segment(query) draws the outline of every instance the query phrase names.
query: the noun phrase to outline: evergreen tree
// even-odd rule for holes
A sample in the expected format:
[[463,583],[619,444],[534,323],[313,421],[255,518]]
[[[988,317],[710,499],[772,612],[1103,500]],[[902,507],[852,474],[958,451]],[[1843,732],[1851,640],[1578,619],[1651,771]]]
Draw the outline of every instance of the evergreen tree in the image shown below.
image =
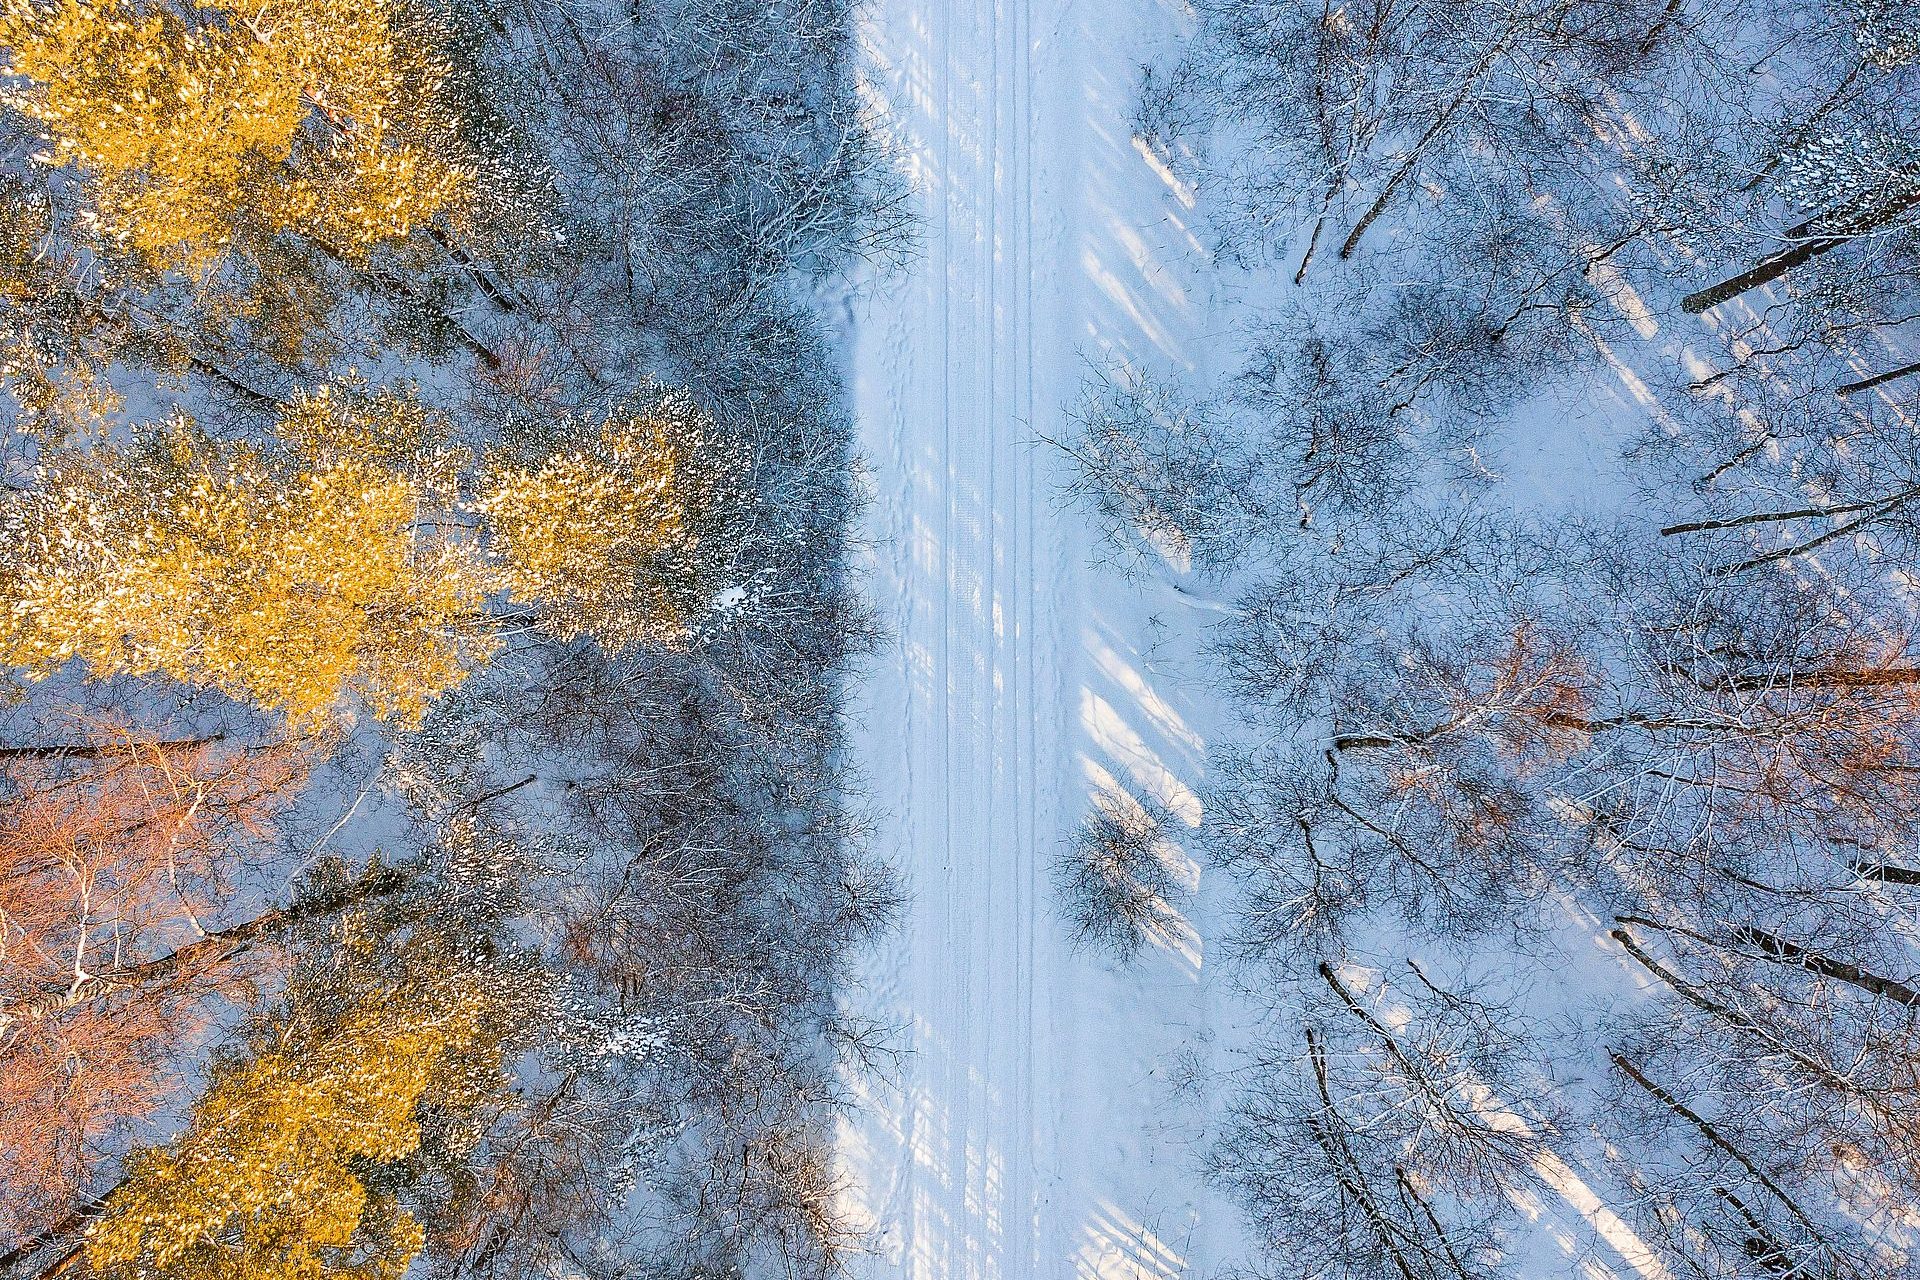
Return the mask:
[[425,1111],[465,1117],[503,1086],[504,1049],[479,997],[430,988],[374,989],[352,992],[342,1008],[315,1011],[302,1002],[333,1003],[312,992],[296,992],[291,1017],[260,1030],[253,1053],[223,1069],[195,1110],[187,1132],[169,1146],[136,1152],[102,1219],[88,1232],[87,1259],[96,1271],[170,1277],[344,1277],[353,1280],[398,1280],[426,1239],[425,1230],[390,1190],[369,1185],[373,1170],[398,1164],[421,1151]]
[[544,629],[563,640],[591,636],[612,652],[645,642],[678,645],[688,640],[717,593],[727,588],[741,533],[738,470],[721,454],[708,420],[683,399],[669,398],[648,409],[615,414],[598,428],[518,440],[493,452],[473,508],[487,518],[503,586],[518,599],[538,606]]
[[154,268],[205,275],[236,244],[264,234],[295,232],[351,257],[439,218],[455,218],[472,191],[476,171],[463,153],[457,120],[440,96],[448,68],[433,52],[440,41],[431,21],[396,0],[256,0],[227,7],[200,0],[151,5],[73,0],[12,0],[0,14],[0,44],[11,50],[7,70],[17,80],[6,101],[42,126],[49,143],[41,159],[84,175],[105,236]]
[[156,675],[212,687],[311,725],[351,690],[379,717],[413,718],[492,647],[474,623],[489,586],[473,547],[422,527],[434,497],[431,475],[396,471],[375,458],[318,440],[320,427],[337,428],[349,444],[355,433],[412,431],[422,424],[402,398],[378,397],[352,411],[331,395],[297,403],[282,424],[293,450],[218,441],[184,418],[139,430],[131,441],[57,453],[41,466],[38,484],[13,498],[0,516],[0,660],[42,676],[79,657],[95,676]]

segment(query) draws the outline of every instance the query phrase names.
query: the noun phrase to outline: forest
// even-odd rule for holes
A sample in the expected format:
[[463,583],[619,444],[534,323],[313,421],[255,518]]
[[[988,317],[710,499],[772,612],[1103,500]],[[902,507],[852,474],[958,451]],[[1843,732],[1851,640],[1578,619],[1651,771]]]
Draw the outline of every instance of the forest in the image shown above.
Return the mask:
[[820,283],[897,255],[907,223],[900,182],[853,100],[850,10],[841,0],[511,0],[9,0],[0,7],[0,376],[7,402],[0,570],[0,1275],[462,1277],[828,1275],[849,1247],[828,1168],[840,1063],[867,1043],[832,998],[847,956],[891,918],[895,880],[866,854],[841,776],[838,683],[873,632],[844,567],[845,526],[857,500],[837,357],[813,297]]
[[[1920,397],[1920,7],[1900,0],[1502,0],[1198,0],[1193,38],[1142,73],[1135,128],[1165,166],[1211,198],[1208,251],[1243,288],[1218,376],[1134,366],[1105,369],[1089,383],[1071,440],[1076,496],[1144,575],[1187,568],[1230,605],[1206,661],[1240,728],[1213,752],[1200,845],[1237,888],[1227,948],[1262,1017],[1235,1060],[1209,1172],[1249,1217],[1255,1276],[1411,1280],[1574,1274],[1574,1261],[1519,1248],[1539,1186],[1566,1188],[1568,1146],[1594,1152],[1611,1218],[1639,1274],[1717,1280],[1888,1280],[1913,1274],[1920,1209],[1920,662],[1915,593]],[[1095,820],[1065,854],[1063,880],[1088,943],[1125,954],[1153,929],[1169,889],[1152,849],[1166,822],[1149,812],[1130,824]]]
[[1920,0],[0,0],[0,1280],[837,1280],[1905,1280],[1920,1258]]

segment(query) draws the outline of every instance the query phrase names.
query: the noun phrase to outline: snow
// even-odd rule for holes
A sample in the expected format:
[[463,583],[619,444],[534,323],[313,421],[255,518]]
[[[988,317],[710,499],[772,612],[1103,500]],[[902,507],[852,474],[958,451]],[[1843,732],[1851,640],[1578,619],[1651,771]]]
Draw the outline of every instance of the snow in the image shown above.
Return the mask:
[[[1231,739],[1232,714],[1208,695],[1207,629],[1233,612],[1173,554],[1132,580],[1115,569],[1086,512],[1059,496],[1068,473],[1058,449],[1090,374],[1123,366],[1203,385],[1238,367],[1234,323],[1272,299],[1268,284],[1213,269],[1201,245],[1196,197],[1130,128],[1140,66],[1166,64],[1184,29],[1178,0],[869,0],[862,37],[873,103],[890,121],[920,203],[922,250],[907,272],[873,281],[854,309],[853,388],[874,501],[865,526],[867,588],[891,634],[851,709],[877,827],[877,851],[904,871],[911,897],[903,925],[850,988],[854,1012],[894,1029],[905,1052],[887,1073],[850,1079],[860,1097],[838,1135],[849,1212],[871,1230],[875,1251],[861,1274],[911,1280],[1136,1280],[1215,1275],[1246,1253],[1235,1208],[1209,1192],[1197,1168],[1263,1004],[1237,992],[1215,954],[1233,890],[1199,864],[1185,868],[1199,892],[1192,916],[1131,967],[1115,967],[1069,948],[1052,901],[1049,865],[1088,810],[1153,799],[1190,830],[1202,822],[1207,747]],[[1518,407],[1491,463],[1503,495],[1522,508],[1574,513],[1621,499],[1623,441],[1660,408],[1642,376],[1650,350],[1612,351],[1595,381]],[[1510,1192],[1529,1224],[1511,1243],[1522,1274],[1582,1274],[1672,1280],[1668,1267],[1608,1202],[1617,1193],[1587,1133],[1543,1147],[1532,1184]],[[1563,940],[1567,967],[1537,981],[1544,1014],[1617,985],[1622,975],[1598,921],[1577,912]],[[1610,295],[1648,348],[1676,359],[1643,303],[1622,286]],[[1488,1091],[1486,1105],[1510,1124],[1529,1123]],[[1380,957],[1405,956],[1410,940],[1382,939]]]
[[870,1275],[930,1280],[1164,1277],[1206,1272],[1232,1249],[1231,1212],[1210,1200],[1195,1172],[1217,1035],[1231,1008],[1208,956],[1204,911],[1130,968],[1113,968],[1067,947],[1050,901],[1049,863],[1092,804],[1152,798],[1197,825],[1199,771],[1216,711],[1198,697],[1198,638],[1215,613],[1158,578],[1131,583],[1093,564],[1103,553],[1083,515],[1057,499],[1064,472],[1055,449],[1090,363],[1120,359],[1191,369],[1202,344],[1198,245],[1184,223],[1190,201],[1128,127],[1137,68],[1178,34],[1178,6],[1153,0],[872,0],[862,31],[872,96],[890,119],[921,205],[923,250],[906,273],[874,282],[855,315],[854,393],[873,490],[867,586],[892,634],[855,700],[855,736],[879,821],[878,850],[904,871],[912,897],[903,926],[854,987],[855,1011],[897,1029],[905,1052],[885,1079],[855,1081],[867,1096],[839,1137],[850,1210],[875,1233]]

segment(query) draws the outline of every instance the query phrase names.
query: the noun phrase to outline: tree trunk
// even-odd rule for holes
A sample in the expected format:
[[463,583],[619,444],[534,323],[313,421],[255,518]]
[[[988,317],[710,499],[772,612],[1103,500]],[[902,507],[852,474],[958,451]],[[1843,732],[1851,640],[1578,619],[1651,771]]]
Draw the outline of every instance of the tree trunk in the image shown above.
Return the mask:
[[[1730,722],[1726,718],[1694,716],[1659,716],[1636,712],[1596,719],[1563,712],[1546,712],[1517,708],[1511,714],[1525,715],[1538,724],[1593,735],[1624,729],[1717,731],[1726,729]],[[1440,722],[1426,729],[1400,733],[1379,732],[1337,735],[1332,742],[1332,750],[1341,753],[1358,750],[1421,745],[1460,727],[1461,719]]]
[[1707,1120],[1689,1107],[1676,1096],[1647,1077],[1636,1064],[1617,1051],[1610,1051],[1610,1059],[1617,1068],[1644,1091],[1691,1125],[1712,1145],[1732,1158],[1763,1187],[1776,1197],[1807,1229],[1817,1239],[1823,1239],[1808,1217],[1784,1190],[1727,1139]]
[[1771,1273],[1789,1280],[1811,1280],[1793,1259],[1793,1252],[1790,1247],[1776,1237],[1744,1203],[1724,1188],[1715,1188],[1715,1193],[1741,1216],[1751,1233],[1743,1245],[1743,1251],[1754,1261]]
[[1852,867],[1853,872],[1862,879],[1909,886],[1920,886],[1920,870],[1887,863],[1870,864],[1858,863]]
[[490,369],[502,368],[502,359],[459,320],[431,302],[412,287],[411,283],[398,273],[376,266],[361,267],[351,262],[342,251],[316,238],[309,237],[308,242],[345,270],[371,283],[390,296],[411,303],[436,320],[446,325],[468,350]]
[[35,995],[0,1008],[0,1026],[17,1021],[38,1021],[120,990],[151,986],[224,963],[292,924],[333,914],[400,890],[409,878],[404,871],[383,866],[364,875],[342,891],[285,907],[274,907],[249,920],[218,930],[161,957],[84,977],[77,982],[45,986]]
[[1666,924],[1640,915],[1616,916],[1617,923],[1639,925],[1670,933],[1677,933],[1722,951],[1731,951],[1741,944],[1759,950],[1762,958],[1772,963],[1799,968],[1855,986],[1870,993],[1911,1007],[1920,1005],[1920,992],[1901,981],[1878,975],[1847,962],[1805,949],[1793,942],[1751,925],[1738,927],[1730,941],[1723,941],[1681,926]]
[[1397,189],[1414,170],[1422,153],[1443,128],[1454,112],[1463,103],[1473,87],[1474,80],[1470,80],[1468,84],[1447,108],[1438,116],[1391,176],[1375,201],[1356,224],[1339,250],[1338,257],[1342,260],[1349,259],[1374,221],[1384,213]]
[[[1315,113],[1323,150],[1328,168],[1328,182],[1321,209],[1313,225],[1308,242],[1293,280],[1294,286],[1300,286],[1314,257],[1335,200],[1345,183],[1349,162],[1338,158],[1333,139],[1333,131],[1327,108],[1327,75],[1317,73],[1314,77],[1315,93]],[[1331,20],[1331,0],[1323,0],[1323,29]],[[1322,42],[1321,68],[1325,68],[1324,51],[1326,45]]]
[[[90,1200],[69,1212],[65,1217],[0,1255],[0,1274],[5,1274],[48,1245],[81,1229],[105,1210],[108,1196]],[[71,1266],[83,1245],[76,1244],[36,1274],[43,1276],[60,1274]]]
[[1806,542],[1776,549],[1734,564],[1716,567],[1713,571],[1716,575],[1729,576],[1771,563],[1804,555],[1830,543],[1842,539],[1904,507],[1920,494],[1920,490],[1908,490],[1875,505],[1855,518]]
[[1737,938],[1761,951],[1769,960],[1785,965],[1802,968],[1825,977],[1849,984],[1875,995],[1909,1007],[1920,1006],[1920,991],[1899,980],[1881,976],[1844,961],[1803,949],[1796,944],[1751,926],[1744,926],[1735,933]]
[[497,311],[508,314],[517,313],[520,307],[508,293],[506,287],[494,279],[491,274],[444,232],[437,227],[430,225],[426,228],[428,236],[444,250],[450,258],[469,273],[482,293]]
[[1453,1110],[1446,1096],[1432,1086],[1429,1072],[1411,1061],[1394,1036],[1370,1011],[1366,1010],[1339,980],[1328,963],[1322,962],[1317,968],[1323,979],[1335,992],[1349,1011],[1373,1032],[1387,1052],[1441,1114],[1447,1114]]
[[1920,362],[1916,362],[1861,380],[1840,385],[1835,389],[1838,396],[1844,397],[1874,388],[1895,380],[1920,373]]
[[200,356],[189,356],[189,366],[207,377],[225,386],[262,409],[284,410],[290,407],[286,401],[252,386],[225,369]]
[[1398,188],[1414,171],[1423,152],[1441,133],[1457,111],[1464,105],[1485,75],[1505,52],[1514,32],[1511,25],[1500,39],[1487,49],[1469,72],[1459,92],[1434,119],[1392,175],[1373,204],[1356,224],[1339,251],[1338,256],[1341,260],[1349,259],[1372,223],[1383,214]]
[[[1351,1154],[1335,1132],[1316,1118],[1308,1118],[1309,1128],[1326,1155],[1337,1182],[1361,1209],[1376,1239],[1392,1260],[1402,1280],[1419,1280],[1400,1248],[1392,1223],[1379,1207],[1360,1176]],[[1325,1053],[1311,1027],[1305,1031],[1325,1118],[1337,1122],[1338,1114],[1331,1100],[1326,1070]]]
[[1894,687],[1902,688],[1920,683],[1920,667],[1888,667],[1868,670],[1836,669],[1741,674],[1729,678],[1730,687],[1739,690],[1750,690],[1791,684],[1798,687],[1840,689]]
[[1473,1280],[1456,1252],[1445,1228],[1427,1200],[1420,1195],[1403,1167],[1395,1166],[1395,1176],[1403,1197],[1413,1207],[1417,1207],[1436,1237],[1453,1271],[1463,1280]]
[[1669,0],[1659,19],[1655,22],[1641,42],[1639,52],[1642,57],[1651,54],[1657,46],[1661,36],[1684,6],[1686,0]]
[[1857,1099],[1884,1116],[1884,1110],[1866,1090],[1828,1065],[1781,1041],[1742,1012],[1717,1001],[1660,964],[1647,954],[1624,929],[1614,928],[1610,934],[1641,965],[1688,1003],[1725,1024],[1755,1039],[1794,1062],[1820,1082],[1840,1093]]
[[0,759],[62,759],[93,760],[116,756],[131,755],[148,750],[163,752],[191,749],[224,741],[225,733],[217,733],[201,737],[152,741],[130,738],[125,741],[102,744],[69,744],[6,746],[0,747]]
[[1852,513],[1876,506],[1879,502],[1863,502],[1836,506],[1780,511],[1751,513],[1736,517],[1685,522],[1664,527],[1659,530],[1660,536],[1666,537],[1695,532],[1728,529],[1759,523],[1814,519]]
[[1829,232],[1815,232],[1813,222],[1793,230],[1806,230],[1810,235],[1790,247],[1762,260],[1747,271],[1689,295],[1681,301],[1683,309],[1689,313],[1697,314],[1778,279],[1789,271],[1833,249],[1889,224],[1906,211],[1920,204],[1920,190],[1916,190],[1873,212],[1845,221]]

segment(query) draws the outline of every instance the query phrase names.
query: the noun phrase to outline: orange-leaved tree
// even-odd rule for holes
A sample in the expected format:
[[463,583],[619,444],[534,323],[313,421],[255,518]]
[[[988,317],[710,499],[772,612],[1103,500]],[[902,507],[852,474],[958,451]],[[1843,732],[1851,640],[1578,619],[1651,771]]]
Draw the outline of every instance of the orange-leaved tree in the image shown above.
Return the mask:
[[0,1242],[27,1237],[60,1218],[87,1186],[101,1146],[176,1090],[211,998],[234,990],[253,972],[259,919],[233,920],[232,882],[271,850],[274,818],[300,792],[309,762],[308,743],[245,747],[218,736],[171,740],[106,722],[91,722],[70,744],[8,748],[0,760]]

